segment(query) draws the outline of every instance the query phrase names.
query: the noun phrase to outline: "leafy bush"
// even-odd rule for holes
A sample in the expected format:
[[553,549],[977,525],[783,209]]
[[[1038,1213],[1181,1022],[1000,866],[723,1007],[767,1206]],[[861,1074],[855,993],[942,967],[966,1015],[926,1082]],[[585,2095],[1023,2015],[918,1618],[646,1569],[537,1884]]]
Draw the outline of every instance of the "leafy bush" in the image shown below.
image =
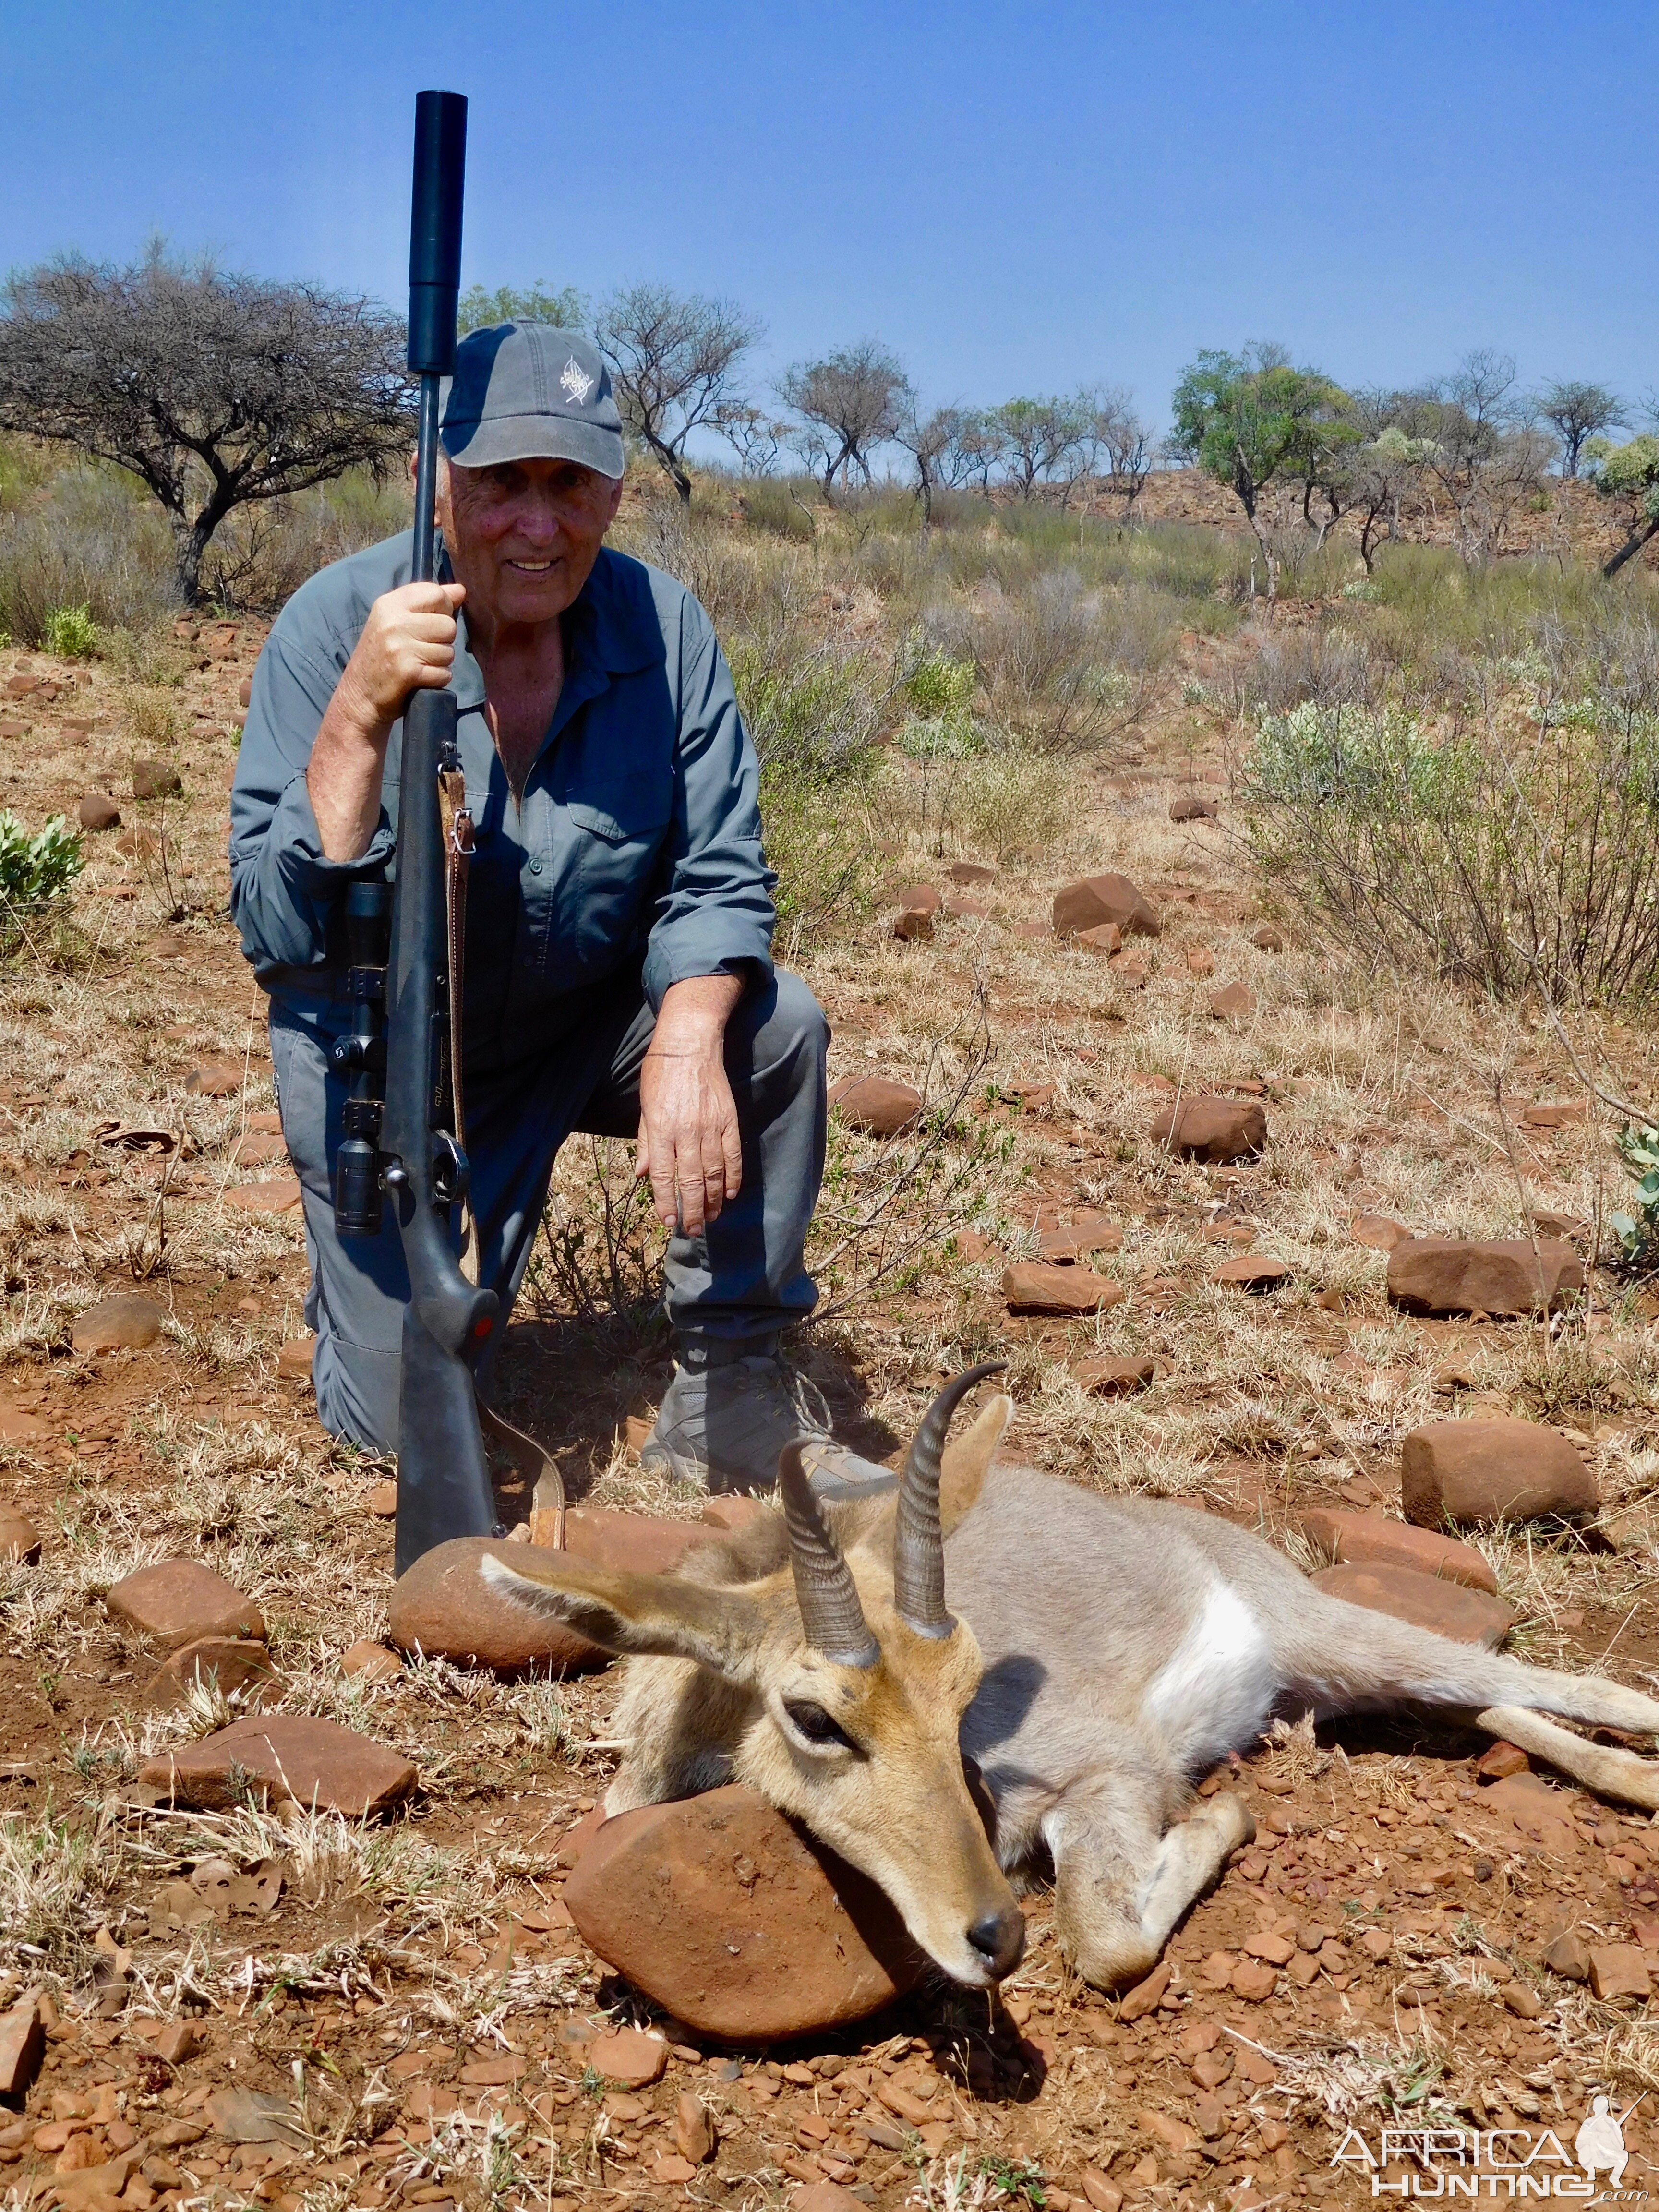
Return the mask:
[[1633,1195],[1636,1214],[1615,1212],[1608,1218],[1627,1258],[1637,1264],[1649,1264],[1659,1251],[1659,1127],[1626,1124],[1619,1132],[1615,1142],[1626,1169],[1638,1180]]
[[81,834],[69,830],[62,816],[51,817],[41,830],[31,836],[24,823],[9,811],[0,811],[0,916],[21,915],[37,910],[62,897],[85,866]]
[[137,500],[112,471],[76,466],[53,477],[43,498],[10,514],[0,509],[0,623],[21,645],[48,648],[51,621],[64,609],[83,608],[97,630],[149,631],[176,607],[171,534],[159,510]]
[[52,611],[47,618],[44,641],[46,651],[56,657],[69,659],[91,658],[99,648],[99,632],[92,619],[89,605],[83,601],[80,605],[61,607]]
[[908,705],[923,719],[939,718],[968,706],[976,683],[976,670],[971,659],[954,659],[941,652],[922,649],[914,659],[903,680],[902,690]]

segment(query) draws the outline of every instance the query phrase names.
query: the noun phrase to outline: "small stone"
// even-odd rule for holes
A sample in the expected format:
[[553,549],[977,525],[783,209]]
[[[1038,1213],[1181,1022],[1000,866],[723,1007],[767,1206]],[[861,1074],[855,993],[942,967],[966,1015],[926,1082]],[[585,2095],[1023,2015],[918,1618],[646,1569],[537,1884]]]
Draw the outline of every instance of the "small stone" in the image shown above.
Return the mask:
[[1589,1948],[1589,1973],[1590,1988],[1597,1999],[1604,2001],[1627,1996],[1645,2000],[1651,1995],[1652,1986],[1648,1961],[1644,1952],[1634,1945],[1610,1944]]
[[1149,973],[1143,962],[1125,953],[1112,957],[1107,964],[1114,978],[1123,988],[1139,990],[1146,988],[1150,979]]
[[132,773],[134,799],[143,801],[183,794],[183,782],[177,768],[171,763],[152,760],[140,760],[134,763]]
[[313,1363],[316,1345],[315,1337],[288,1340],[280,1347],[277,1357],[277,1374],[278,1379],[308,1385],[313,1380]]
[[891,935],[900,941],[914,943],[931,943],[934,936],[934,909],[902,908],[895,915],[891,927]]
[[229,1186],[224,1192],[225,1202],[235,1210],[259,1213],[278,1213],[300,1206],[303,1194],[298,1178],[286,1177],[247,1184]]
[[153,2047],[158,2056],[168,2065],[177,2068],[193,2056],[199,2045],[199,2037],[194,2024],[186,2019],[165,2024],[156,2038]]
[[1569,1799],[1538,1776],[1516,1774],[1492,1785],[1484,1798],[1484,1808],[1500,1815],[1519,1837],[1547,1858],[1570,1863],[1577,1847],[1578,1837],[1566,1810]]
[[1121,873],[1109,872],[1079,880],[1061,889],[1053,902],[1052,925],[1054,933],[1064,938],[1106,923],[1115,924],[1125,934],[1140,934],[1153,938],[1161,936],[1161,924],[1156,913],[1137,886]]
[[1095,2212],[1120,2212],[1123,2203],[1123,2190],[1091,2165],[1084,2170],[1081,2185],[1084,2196]]
[[676,2148],[682,2158],[690,2161],[693,2167],[704,2163],[712,2154],[714,2146],[714,2130],[707,2108],[695,2094],[689,2091],[682,2093],[677,2103],[673,2132]]
[[1206,977],[1213,973],[1216,966],[1215,954],[1209,948],[1200,946],[1189,949],[1186,957],[1188,972],[1196,977]]
[[1511,1981],[1504,1985],[1501,1993],[1505,2006],[1514,2015],[1525,2020],[1537,2019],[1545,2009],[1543,2002],[1536,1993],[1524,1983]]
[[1214,801],[1193,796],[1176,798],[1171,804],[1169,811],[1171,823],[1184,823],[1198,820],[1213,820],[1218,818],[1218,808]]
[[365,1510],[374,1517],[385,1519],[395,1518],[398,1508],[398,1486],[395,1479],[386,1479],[372,1486],[364,1498]]
[[1245,1940],[1243,1948],[1249,1955],[1277,1967],[1287,1966],[1297,1953],[1294,1940],[1271,1931],[1261,1931]]
[[281,1685],[264,1644],[252,1639],[210,1635],[197,1638],[173,1651],[151,1680],[145,1696],[152,1708],[169,1707],[183,1702],[196,1685],[216,1688],[225,1698],[237,1697],[245,1705],[257,1704],[262,1697],[280,1691]]
[[1590,1954],[1589,1948],[1577,1931],[1564,1928],[1555,1932],[1542,1953],[1543,1964],[1557,1975],[1579,1984],[1588,1982],[1590,1972]]
[[1292,1272],[1288,1264],[1265,1255],[1248,1253],[1223,1263],[1212,1273],[1211,1280],[1218,1285],[1259,1294],[1273,1290],[1290,1279]]
[[147,1349],[161,1334],[166,1316],[161,1308],[149,1299],[131,1295],[117,1295],[97,1301],[77,1316],[71,1329],[71,1342],[76,1352],[91,1353],[118,1349]]
[[1459,1642],[1497,1648],[1516,1620],[1516,1611],[1494,1596],[1405,1568],[1381,1565],[1336,1565],[1318,1571],[1310,1578],[1316,1588],[1347,1602],[1386,1613]]
[[197,1560],[167,1559],[133,1572],[110,1587],[105,1595],[105,1609],[170,1653],[206,1637],[264,1642],[267,1632],[263,1617],[256,1604],[230,1583]]
[[246,1126],[249,1132],[268,1134],[280,1134],[282,1128],[280,1114],[274,1110],[263,1109],[248,1113],[246,1117]]
[[998,872],[995,866],[959,860],[951,865],[949,872],[951,881],[960,885],[989,884],[996,881]]
[[1480,1782],[1498,1781],[1530,1771],[1530,1762],[1527,1752],[1503,1739],[1491,1744],[1474,1763],[1474,1772]]
[[1082,1315],[1096,1313],[1121,1303],[1126,1294],[1121,1285],[1081,1267],[1061,1267],[1035,1261],[1017,1261],[1006,1267],[1002,1279],[1002,1296],[1011,1312],[1018,1314]]
[[404,1665],[398,1655],[373,1639],[365,1638],[356,1642],[341,1656],[341,1673],[349,1678],[362,1679],[371,1684],[390,1680],[400,1676]]
[[912,883],[898,886],[893,895],[895,903],[901,911],[931,915],[938,913],[941,905],[941,895],[935,886],[924,883]]
[[113,799],[106,793],[95,792],[88,793],[82,798],[77,809],[77,817],[82,829],[94,835],[119,828],[121,822],[119,809]]
[[844,1124],[865,1133],[890,1138],[911,1127],[922,1113],[922,1094],[907,1085],[878,1074],[846,1079],[830,1088],[829,1103],[836,1106]]
[[261,1166],[285,1157],[287,1148],[281,1136],[249,1133],[240,1138],[232,1149],[231,1158],[234,1165],[244,1168]]
[[184,1087],[188,1093],[210,1097],[227,1097],[240,1094],[244,1079],[244,1064],[240,1061],[210,1062],[194,1068],[185,1078]]
[[1160,1115],[1152,1127],[1154,1141],[1179,1154],[1224,1165],[1259,1152],[1267,1141],[1267,1118],[1259,1103],[1200,1096]]
[[244,711],[251,706],[252,678],[249,675],[242,678],[238,688],[238,703]]
[[653,2179],[659,2185],[682,2185],[696,2179],[696,2166],[676,2153],[659,2152],[653,2162]]
[[647,2087],[659,2080],[665,2069],[668,2053],[667,2042],[662,2036],[635,2029],[623,2029],[596,2038],[587,2049],[588,2061],[597,2073],[629,2088]]
[[240,2143],[298,2142],[302,2140],[299,2117],[289,2100],[273,2094],[228,2086],[215,2089],[205,2100],[204,2113],[215,2132],[226,2142]]
[[694,2033],[744,2044],[780,2040],[862,2019],[914,1985],[925,1967],[895,1908],[874,1885],[748,1789],[732,1784],[695,1797],[646,1807],[606,1821],[592,1832],[562,1894],[577,1929],[592,1949]]
[[1270,954],[1282,953],[1284,947],[1283,937],[1279,930],[1273,925],[1262,925],[1252,933],[1250,941],[1256,949]]
[[1484,1526],[1546,1516],[1573,1521],[1594,1515],[1600,1506],[1596,1482],[1581,1457],[1565,1438],[1539,1424],[1506,1417],[1476,1420],[1431,1422],[1413,1431],[1403,1442],[1401,1464],[1401,1497],[1406,1518],[1421,1527]]
[[1109,957],[1121,952],[1122,935],[1118,925],[1108,923],[1073,933],[1070,941],[1073,945],[1098,956]]
[[1236,1995],[1249,2002],[1261,2002],[1271,1996],[1277,1984],[1277,1976],[1273,1968],[1264,1963],[1248,1960],[1240,1962],[1234,1969],[1230,1978],[1230,1985]]
[[1376,1513],[1319,1508],[1303,1515],[1300,1526],[1304,1538],[1328,1560],[1341,1565],[1399,1566],[1496,1595],[1497,1580],[1493,1569],[1479,1552],[1436,1532]]
[[1119,2004],[1119,2021],[1133,2021],[1151,2013],[1156,2008],[1168,1989],[1172,1975],[1170,1961],[1165,1960],[1159,1962],[1149,1975],[1126,1992]]
[[823,2180],[808,2184],[797,2191],[789,2204],[788,2212],[870,2212],[869,2200],[832,2181]]
[[1126,1395],[1149,1386],[1156,1377],[1155,1362],[1150,1358],[1102,1358],[1078,1362],[1070,1371],[1081,1388],[1090,1395],[1106,1396]]
[[1202,2139],[1198,2132],[1172,2115],[1153,2108],[1140,2108],[1134,2116],[1138,2124],[1176,2154],[1184,2155],[1198,2150]]
[[1350,1225],[1350,1233],[1354,1242],[1370,1249],[1389,1252],[1411,1237],[1411,1231],[1402,1224],[1387,1217],[1370,1214],[1363,1214],[1354,1218]]
[[1236,981],[1213,993],[1208,1000],[1208,1012],[1212,1018],[1229,1020],[1245,1018],[1255,1012],[1256,1002],[1254,995],[1243,982]]
[[1529,1128],[1554,1131],[1583,1122],[1586,1109],[1583,1101],[1560,1103],[1541,1103],[1527,1105],[1522,1115],[1522,1125]]
[[33,1525],[23,1514],[7,1509],[0,1509],[0,1563],[36,1564],[41,1556],[41,1541]]
[[358,1819],[382,1811],[409,1796],[418,1780],[416,1766],[389,1748],[326,1720],[307,1717],[244,1717],[213,1735],[152,1759],[140,1771],[139,1782],[174,1801],[201,1809],[228,1809],[251,1787],[256,1795]]
[[1570,1245],[1559,1240],[1541,1239],[1535,1256],[1529,1240],[1470,1241],[1435,1237],[1412,1237],[1396,1244],[1389,1255],[1388,1294],[1403,1310],[1431,1317],[1482,1313],[1496,1318],[1515,1317],[1555,1308],[1584,1287],[1583,1267]]
[[20,2100],[26,2095],[39,2072],[44,2053],[45,2036],[41,1994],[30,1990],[0,2015],[0,2097]]

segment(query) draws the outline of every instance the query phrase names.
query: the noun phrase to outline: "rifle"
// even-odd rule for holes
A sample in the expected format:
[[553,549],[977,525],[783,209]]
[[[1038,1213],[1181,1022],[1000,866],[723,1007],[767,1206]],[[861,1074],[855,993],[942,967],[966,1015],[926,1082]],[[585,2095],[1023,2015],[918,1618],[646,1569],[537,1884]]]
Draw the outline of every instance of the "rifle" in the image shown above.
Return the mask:
[[[395,1568],[399,1575],[431,1547],[453,1537],[500,1534],[480,1425],[473,1367],[497,1324],[498,1297],[465,1278],[451,1241],[451,1209],[466,1200],[469,1170],[458,1127],[450,1011],[460,1000],[459,941],[452,947],[441,778],[460,775],[454,692],[417,689],[404,708],[395,881],[391,897],[389,965],[384,965],[385,885],[354,885],[346,904],[354,1030],[334,1048],[335,1066],[352,1079],[336,1180],[336,1220],[343,1235],[379,1232],[382,1188],[392,1196],[411,1288],[402,1334]],[[467,100],[454,93],[424,91],[416,95],[407,365],[420,379],[412,580],[433,581],[440,379],[454,372]],[[384,1067],[384,1103],[374,1095]]]

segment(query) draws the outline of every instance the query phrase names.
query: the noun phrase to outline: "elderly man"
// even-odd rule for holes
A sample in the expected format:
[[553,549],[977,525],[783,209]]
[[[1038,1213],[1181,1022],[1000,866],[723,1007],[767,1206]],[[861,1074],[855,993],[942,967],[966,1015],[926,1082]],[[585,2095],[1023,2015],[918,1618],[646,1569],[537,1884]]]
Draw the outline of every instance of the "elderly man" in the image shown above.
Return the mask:
[[756,761],[708,615],[676,580],[604,546],[621,500],[624,460],[620,423],[604,362],[586,337],[546,325],[507,324],[466,337],[444,399],[438,494],[439,581],[411,584],[408,533],[331,565],[298,591],[276,623],[254,678],[232,802],[233,915],[270,1005],[270,1045],[283,1133],[303,1188],[318,1410],[332,1432],[374,1448],[396,1444],[401,1318],[409,1288],[393,1223],[374,1238],[339,1240],[331,1204],[343,1095],[327,1072],[330,1043],[348,1028],[342,915],[345,886],[393,863],[403,703],[415,687],[453,687],[475,840],[467,904],[463,1079],[483,1280],[511,1305],[531,1254],[556,1150],[573,1130],[634,1137],[668,1241],[665,1295],[677,1364],[645,1462],[720,1489],[770,1486],[784,1443],[807,1437],[817,1485],[830,1494],[886,1474],[831,1440],[821,1401],[781,1360],[780,1334],[816,1303],[802,1255],[823,1162],[826,1023],[811,994],[770,961],[773,882],[762,850]]

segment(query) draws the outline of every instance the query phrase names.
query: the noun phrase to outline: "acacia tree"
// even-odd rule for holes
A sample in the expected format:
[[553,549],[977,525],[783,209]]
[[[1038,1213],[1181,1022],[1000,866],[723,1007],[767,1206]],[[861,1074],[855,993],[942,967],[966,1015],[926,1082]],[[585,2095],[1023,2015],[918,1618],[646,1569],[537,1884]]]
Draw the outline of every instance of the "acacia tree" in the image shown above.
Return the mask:
[[1152,432],[1135,411],[1129,393],[1116,387],[1105,387],[1088,395],[1091,410],[1091,444],[1107,457],[1109,488],[1122,494],[1125,501],[1124,521],[1133,520],[1134,506],[1152,467]]
[[844,488],[850,484],[852,471],[856,467],[866,485],[872,481],[870,459],[874,451],[894,437],[908,381],[896,358],[876,339],[866,339],[818,361],[793,364],[779,381],[778,394],[783,404],[801,421],[794,443],[823,485],[826,499],[833,501],[834,481],[839,473]]
[[1598,492],[1607,498],[1621,498],[1628,502],[1629,535],[1602,568],[1603,577],[1612,578],[1659,532],[1659,435],[1643,433],[1618,448],[1603,440],[1589,441],[1587,456]]
[[989,411],[989,419],[999,441],[1003,471],[1022,501],[1031,501],[1046,485],[1059,480],[1062,488],[1062,504],[1068,495],[1077,470],[1067,464],[1086,463],[1094,413],[1087,398],[1016,398]]
[[201,601],[203,559],[216,529],[235,508],[308,489],[362,464],[383,472],[409,444],[410,428],[401,321],[364,301],[301,283],[279,283],[221,271],[208,260],[179,265],[157,249],[122,269],[70,255],[9,276],[0,290],[0,429],[21,432],[112,461],[140,478],[164,508],[173,533],[178,586],[186,605]]
[[1261,495],[1278,477],[1305,476],[1346,430],[1346,394],[1316,369],[1293,368],[1280,348],[1258,344],[1239,356],[1212,349],[1200,352],[1185,373],[1173,396],[1172,450],[1198,465],[1236,494],[1257,542],[1266,568],[1269,603],[1276,599],[1279,565],[1260,508]]
[[504,286],[489,291],[481,284],[474,284],[460,295],[458,304],[458,333],[464,335],[473,330],[508,322],[535,322],[570,329],[579,328],[586,319],[586,304],[581,293],[572,286],[554,289],[539,279],[526,289]]
[[979,465],[978,449],[971,436],[979,418],[960,405],[940,406],[924,415],[918,407],[915,392],[907,384],[898,406],[892,441],[909,454],[916,475],[915,495],[921,506],[924,531],[932,526],[933,495],[942,488],[956,489],[966,482]]
[[660,284],[639,283],[619,291],[605,302],[594,324],[594,341],[611,367],[615,393],[625,426],[647,447],[672,482],[682,502],[690,505],[692,483],[683,457],[687,440],[699,426],[718,427],[720,411],[737,397],[732,389],[738,366],[762,334],[762,325],[732,302],[696,295],[680,295]]
[[1483,562],[1500,540],[1517,505],[1539,489],[1554,448],[1549,438],[1528,420],[1524,404],[1516,398],[1516,367],[1511,358],[1486,349],[1468,354],[1453,374],[1430,386],[1418,399],[1418,426],[1425,440],[1425,470],[1447,495],[1455,513],[1454,538],[1461,556],[1470,566]]
[[1555,432],[1562,445],[1562,474],[1570,479],[1577,477],[1586,441],[1625,422],[1623,404],[1609,390],[1597,384],[1574,380],[1557,380],[1544,387],[1536,402],[1538,414]]

